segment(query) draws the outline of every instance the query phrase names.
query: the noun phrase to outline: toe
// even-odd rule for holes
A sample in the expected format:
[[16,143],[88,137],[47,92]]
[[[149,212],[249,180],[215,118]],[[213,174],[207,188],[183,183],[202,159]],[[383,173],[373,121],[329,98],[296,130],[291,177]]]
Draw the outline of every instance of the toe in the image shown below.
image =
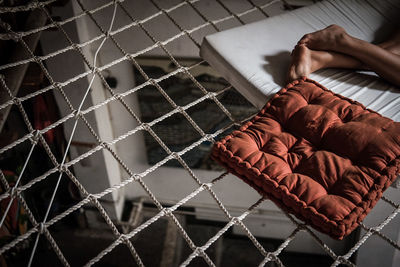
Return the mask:
[[303,39],[299,41],[297,45],[302,46],[306,46],[310,43],[310,39]]
[[309,34],[305,34],[299,41],[298,43],[301,44],[301,43],[305,43],[309,40],[311,35]]

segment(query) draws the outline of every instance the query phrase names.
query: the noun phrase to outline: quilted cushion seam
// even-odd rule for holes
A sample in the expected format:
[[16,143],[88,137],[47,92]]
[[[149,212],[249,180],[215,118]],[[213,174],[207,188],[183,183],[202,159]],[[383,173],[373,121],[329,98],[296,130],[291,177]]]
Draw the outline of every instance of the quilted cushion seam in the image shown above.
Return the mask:
[[[345,226],[346,230],[350,229],[356,224],[358,224],[360,220],[355,220],[349,224],[342,221],[344,221],[354,214],[357,218],[362,219],[381,196],[379,193],[379,189],[385,189],[392,183],[396,176],[393,176],[391,180],[388,175],[381,175],[381,178],[387,178],[386,184],[381,188],[379,186],[365,195],[360,203],[355,206],[342,220],[338,221],[327,217],[319,212],[313,207],[312,207],[315,211],[312,213],[316,216],[321,217],[331,223]],[[229,151],[224,144],[230,139],[237,135],[241,131],[244,131],[257,121],[259,120],[261,116],[265,113],[266,109],[270,106],[273,99],[278,97],[297,84],[302,80],[308,82],[313,83],[321,89],[328,92],[332,93],[333,95],[351,103],[359,106],[365,110],[377,114],[382,117],[382,115],[374,111],[367,108],[358,102],[337,94],[327,89],[323,86],[316,82],[304,77],[289,84],[289,85],[282,89],[272,97],[260,112],[260,115],[256,115],[253,119],[242,126],[239,131],[235,131],[217,143],[223,146],[225,151]],[[297,202],[303,206],[308,206],[305,202],[301,200],[295,195],[291,193],[287,190],[289,194],[283,191],[278,186],[274,187],[279,190],[282,202],[284,196],[291,196],[295,202]],[[245,162],[247,170],[254,169],[268,177],[270,177],[255,167],[246,160],[242,160],[241,158],[228,153],[230,158],[235,158],[239,162]],[[396,172],[394,173],[398,173],[400,168],[400,162],[395,164]],[[399,155],[390,162],[392,162],[400,159],[400,155]],[[385,167],[381,172],[386,172],[389,167]],[[377,185],[375,178],[372,187]],[[278,185],[275,181],[269,178],[271,182],[274,182]],[[371,198],[372,194],[375,194],[375,198]],[[235,165],[241,168],[237,162]],[[253,179],[248,176],[249,181]],[[329,228],[333,228],[328,223]],[[246,165],[250,165],[250,168]]]

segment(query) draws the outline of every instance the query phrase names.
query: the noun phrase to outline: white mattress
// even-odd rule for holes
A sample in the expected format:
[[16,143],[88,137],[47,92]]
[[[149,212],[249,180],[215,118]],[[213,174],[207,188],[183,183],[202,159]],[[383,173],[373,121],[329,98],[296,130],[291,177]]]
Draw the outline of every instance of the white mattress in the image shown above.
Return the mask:
[[[319,2],[313,5],[292,11],[257,22],[210,35],[204,38],[200,53],[203,58],[226,79],[247,99],[259,109],[263,107],[269,97],[285,85],[285,79],[290,60],[290,52],[298,41],[304,34],[318,30],[332,24],[337,24],[345,28],[348,33],[361,39],[374,42],[381,41],[396,27],[400,27],[399,19],[400,15],[400,0],[333,0]],[[389,84],[370,72],[358,72],[333,69],[321,70],[309,76],[334,92],[358,101],[367,107],[380,113],[396,121],[400,121],[400,89]],[[400,186],[399,178],[396,183],[396,187]]]

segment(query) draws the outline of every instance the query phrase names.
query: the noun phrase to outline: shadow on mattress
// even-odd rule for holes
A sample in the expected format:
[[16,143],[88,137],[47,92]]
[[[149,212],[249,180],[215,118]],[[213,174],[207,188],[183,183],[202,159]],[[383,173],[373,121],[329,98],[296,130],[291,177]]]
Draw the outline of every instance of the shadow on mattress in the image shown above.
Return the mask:
[[263,69],[272,76],[273,82],[277,84],[283,88],[286,84],[286,74],[288,70],[290,62],[290,52],[288,51],[282,51],[278,53],[273,55],[265,55],[263,59],[267,62],[263,65]]

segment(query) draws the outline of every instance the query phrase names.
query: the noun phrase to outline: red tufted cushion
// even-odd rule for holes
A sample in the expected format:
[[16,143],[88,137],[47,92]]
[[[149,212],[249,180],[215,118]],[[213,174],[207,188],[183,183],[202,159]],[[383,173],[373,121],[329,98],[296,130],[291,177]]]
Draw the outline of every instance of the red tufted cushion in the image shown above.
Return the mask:
[[329,91],[321,85],[309,79],[303,78],[292,83],[278,92],[252,120],[244,124],[241,128],[217,142],[213,148],[212,157],[253,187],[261,194],[267,196],[282,208],[294,214],[317,229],[337,239],[341,239],[355,229],[379,199],[384,191],[395,179],[400,167],[400,124],[382,116],[358,103]]

